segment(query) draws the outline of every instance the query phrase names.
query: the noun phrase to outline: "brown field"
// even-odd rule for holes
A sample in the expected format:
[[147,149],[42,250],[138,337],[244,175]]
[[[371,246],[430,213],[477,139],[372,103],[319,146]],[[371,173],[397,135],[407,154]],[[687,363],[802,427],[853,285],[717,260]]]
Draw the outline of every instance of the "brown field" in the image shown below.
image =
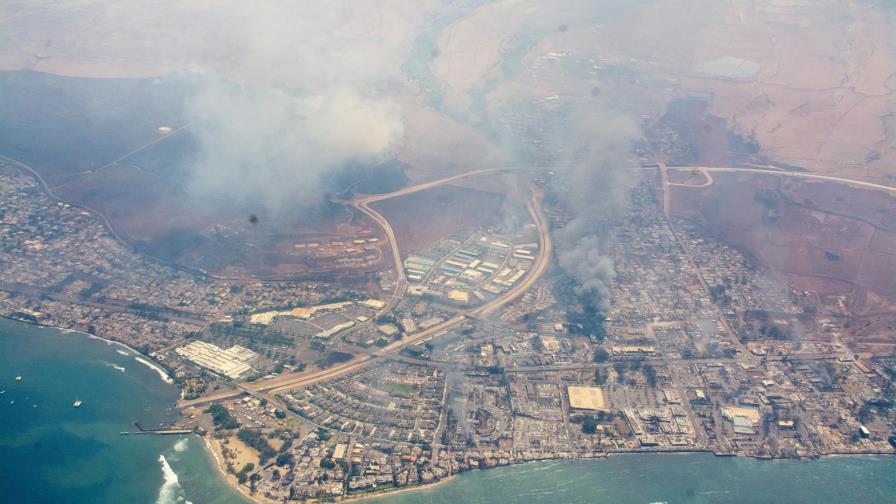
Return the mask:
[[499,225],[502,221],[501,211],[505,198],[503,194],[453,186],[440,186],[428,190],[376,203],[370,206],[389,220],[394,230],[401,254],[404,256],[413,251],[424,247],[447,235],[464,228],[470,229]]
[[672,215],[692,219],[700,223],[706,232],[742,250],[794,288],[814,293],[835,312],[838,298],[843,298],[848,315],[864,321],[861,331],[856,331],[857,341],[885,339],[896,344],[896,335],[880,322],[896,316],[896,228],[893,217],[896,213],[896,199],[882,192],[864,190],[826,182],[810,182],[760,175],[715,173],[715,184],[704,188],[672,187]]
[[[114,166],[100,172],[87,175],[57,189],[58,195],[66,200],[85,205],[107,216],[115,230],[124,240],[155,257],[190,268],[202,269],[214,274],[236,277],[251,276],[266,278],[293,278],[345,269],[361,274],[378,268],[383,255],[381,250],[370,252],[378,256],[376,263],[357,268],[345,268],[335,262],[338,257],[314,257],[301,253],[294,244],[376,237],[383,243],[381,232],[362,214],[341,206],[295,209],[288,215],[269,216],[259,209],[231,207],[209,208],[193,203],[177,184],[127,166]],[[252,226],[247,216],[258,211],[259,223]]]

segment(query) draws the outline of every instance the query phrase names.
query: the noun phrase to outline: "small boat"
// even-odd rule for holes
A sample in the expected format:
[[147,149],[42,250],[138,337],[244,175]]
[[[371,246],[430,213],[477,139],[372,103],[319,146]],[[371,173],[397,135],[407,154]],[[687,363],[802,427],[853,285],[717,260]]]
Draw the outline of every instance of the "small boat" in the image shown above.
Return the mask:
[[12,405],[15,403],[14,399],[13,401],[12,399],[9,404]]
[[16,381],[18,382],[22,381],[22,376],[16,376]]
[[76,400],[73,404],[73,405],[75,408],[79,408],[81,406],[82,402],[81,400]]

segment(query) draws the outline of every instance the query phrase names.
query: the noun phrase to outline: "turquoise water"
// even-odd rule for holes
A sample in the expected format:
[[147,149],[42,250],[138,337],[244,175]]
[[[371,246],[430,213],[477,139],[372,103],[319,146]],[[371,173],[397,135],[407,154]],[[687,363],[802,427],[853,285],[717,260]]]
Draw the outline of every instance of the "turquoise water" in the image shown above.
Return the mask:
[[[218,504],[245,503],[217,475],[199,438],[195,436],[120,436],[120,431],[135,431],[134,420],[151,426],[174,418],[172,407],[179,394],[176,386],[163,382],[158,372],[135,360],[135,354],[123,347],[77,333],[69,333],[0,319],[0,391],[0,402],[0,503],[207,503]],[[83,402],[81,408],[72,407],[76,398]],[[14,381],[21,374],[22,382]]]
[[370,501],[380,504],[428,503],[432,504],[465,503],[479,504],[518,503],[645,504],[655,502],[690,504],[727,503],[750,504],[783,503],[896,503],[896,457],[850,457],[805,461],[764,461],[742,458],[720,458],[705,454],[631,454],[590,461],[539,462],[468,473],[432,489],[406,493]]

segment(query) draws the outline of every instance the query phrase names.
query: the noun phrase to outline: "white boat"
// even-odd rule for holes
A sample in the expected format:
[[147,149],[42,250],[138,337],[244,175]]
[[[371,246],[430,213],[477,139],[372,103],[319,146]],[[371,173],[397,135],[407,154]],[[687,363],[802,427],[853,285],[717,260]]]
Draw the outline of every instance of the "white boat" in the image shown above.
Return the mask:
[[22,381],[22,376],[16,376],[16,381],[18,382]]
[[76,400],[73,404],[73,405],[75,408],[79,408],[81,406],[82,402],[81,400]]

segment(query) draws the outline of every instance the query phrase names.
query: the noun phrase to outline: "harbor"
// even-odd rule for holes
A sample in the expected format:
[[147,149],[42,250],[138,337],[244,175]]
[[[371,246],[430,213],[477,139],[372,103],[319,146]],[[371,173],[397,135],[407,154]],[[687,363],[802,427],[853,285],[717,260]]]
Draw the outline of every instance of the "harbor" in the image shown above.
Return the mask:
[[121,431],[120,435],[124,436],[133,435],[180,435],[193,434],[195,429],[179,428],[174,427],[151,429],[146,428],[138,422],[134,422],[135,427],[139,430],[135,431]]

